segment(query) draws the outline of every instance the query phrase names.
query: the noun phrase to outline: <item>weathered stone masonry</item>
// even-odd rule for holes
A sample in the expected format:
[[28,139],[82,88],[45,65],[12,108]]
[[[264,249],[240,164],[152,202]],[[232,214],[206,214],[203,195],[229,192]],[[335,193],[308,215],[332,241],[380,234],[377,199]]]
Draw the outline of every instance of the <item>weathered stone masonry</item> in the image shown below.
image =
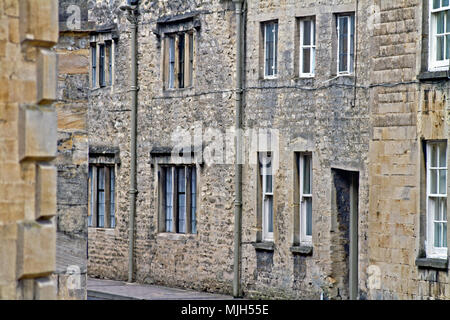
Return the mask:
[[[242,282],[244,294],[249,297],[335,299],[349,298],[348,218],[341,209],[350,205],[348,177],[357,177],[358,221],[357,297],[361,299],[406,299],[449,298],[448,263],[436,265],[423,257],[425,230],[425,197],[423,140],[447,139],[446,112],[448,89],[443,75],[427,72],[428,40],[428,1],[331,1],[325,5],[314,1],[246,1],[245,20],[244,129],[271,128],[279,130],[279,169],[274,176],[274,240],[272,245],[260,241],[261,225],[258,215],[258,166],[245,163],[243,170],[243,211]],[[193,132],[198,127],[225,130],[234,126],[235,20],[231,1],[158,1],[140,3],[138,47],[139,76],[138,143],[138,190],[135,252],[135,277],[137,281],[229,293],[232,289],[234,170],[233,164],[209,165],[197,162],[198,184],[197,234],[172,234],[158,232],[158,164],[163,160],[156,150],[173,147],[171,135],[178,127]],[[89,228],[89,275],[123,280],[127,277],[130,108],[129,81],[129,34],[127,22],[116,1],[109,7],[104,0],[92,5],[91,18],[100,26],[112,22],[117,24],[119,36],[115,54],[115,85],[91,90],[89,98],[89,144],[95,148],[120,150],[120,161],[116,165],[116,204],[117,226],[113,229]],[[164,90],[162,78],[162,44],[164,24],[187,14],[200,22],[195,34],[193,88]],[[313,161],[313,223],[312,248],[299,245],[294,236],[298,204],[296,200],[295,152],[311,152]],[[354,75],[336,77],[336,14],[354,12],[356,17],[355,46],[356,60]],[[315,16],[317,28],[315,78],[298,78],[297,17]],[[261,79],[261,22],[278,20],[278,79]],[[244,150],[250,150],[250,140],[246,137]]]
[[58,184],[57,203],[58,207],[57,224],[57,237],[56,268],[55,277],[58,284],[58,299],[86,299],[87,251],[87,218],[88,204],[86,187],[88,182],[88,147],[87,114],[89,83],[89,25],[87,19],[87,3],[82,1],[77,2],[80,13],[79,25],[71,25],[69,19],[70,5],[74,5],[74,1],[59,1],[59,16],[60,38],[55,50],[58,56],[58,100],[55,104],[58,117],[58,156],[55,161],[58,171]]
[[56,138],[57,124],[55,108],[50,104],[56,99],[57,58],[55,53],[50,50],[58,41],[58,0],[6,0],[0,2],[0,192],[0,299],[55,299],[57,286],[51,275],[55,271],[56,241],[56,168],[50,162],[56,155]]

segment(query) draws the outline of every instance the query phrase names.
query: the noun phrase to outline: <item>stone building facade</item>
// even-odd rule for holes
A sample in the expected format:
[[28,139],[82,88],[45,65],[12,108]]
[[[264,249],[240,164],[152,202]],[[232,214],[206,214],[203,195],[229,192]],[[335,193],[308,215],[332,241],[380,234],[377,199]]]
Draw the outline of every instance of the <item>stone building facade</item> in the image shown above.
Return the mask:
[[56,181],[57,169],[51,162],[56,156],[57,150],[56,140],[57,124],[56,110],[51,103],[56,100],[57,82],[57,58],[52,48],[58,41],[58,0],[6,0],[0,2],[0,204],[0,299],[56,299],[57,285],[52,276],[56,266],[56,195],[57,185]]
[[[448,185],[446,158],[448,77],[442,15],[448,9],[443,2],[414,0],[407,1],[367,0],[329,1],[325,4],[314,1],[250,0],[244,2],[244,61],[243,116],[244,142],[241,277],[242,292],[247,297],[333,299],[449,299],[446,202]],[[139,8],[137,47],[138,53],[137,189],[133,277],[136,281],[225,293],[232,293],[235,177],[232,129],[235,125],[236,37],[235,3],[231,1],[193,1],[141,1]],[[88,117],[89,153],[89,249],[88,270],[89,276],[125,280],[128,272],[131,101],[130,92],[130,28],[121,1],[91,1],[90,16],[97,29],[90,36],[90,83]],[[172,150],[187,151],[184,163],[176,163]],[[263,129],[270,129],[272,145],[266,147]],[[271,156],[271,167],[262,162],[267,154]]]

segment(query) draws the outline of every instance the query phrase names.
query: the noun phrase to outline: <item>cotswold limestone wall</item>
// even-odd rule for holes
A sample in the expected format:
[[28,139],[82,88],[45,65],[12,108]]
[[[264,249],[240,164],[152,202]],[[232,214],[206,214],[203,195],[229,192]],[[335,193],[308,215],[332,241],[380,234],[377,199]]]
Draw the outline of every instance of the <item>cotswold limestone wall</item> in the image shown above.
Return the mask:
[[58,156],[54,163],[58,170],[58,189],[57,200],[58,210],[57,233],[57,268],[55,276],[58,282],[58,295],[60,299],[86,299],[87,249],[87,245],[88,177],[88,145],[87,116],[89,81],[89,32],[61,30],[59,42],[55,49],[58,56],[58,101],[55,105],[58,117]]
[[[364,298],[366,288],[368,187],[367,157],[369,133],[368,90],[354,90],[354,77],[335,78],[336,62],[330,47],[335,47],[334,14],[356,10],[355,2],[337,3],[326,5],[250,1],[247,11],[245,85],[250,88],[245,92],[244,129],[273,128],[280,132],[280,168],[275,177],[275,248],[273,252],[257,252],[251,244],[255,242],[258,229],[256,214],[256,166],[244,165],[243,276],[244,293],[249,296],[318,298],[322,293],[327,299],[342,295],[344,283],[337,283],[337,278],[345,278],[344,271],[339,271],[335,257],[344,250],[332,244],[332,221],[338,218],[332,212],[331,194],[332,184],[331,168],[337,168],[358,171],[360,176],[360,227],[359,287]],[[154,147],[172,147],[171,135],[177,128],[192,131],[196,127],[211,127],[223,132],[234,125],[235,31],[233,5],[229,2],[161,1],[151,4],[142,3],[139,30],[139,40],[138,181],[138,194],[136,223],[135,274],[138,281],[230,293],[232,282],[234,166],[229,164],[199,166],[198,189],[198,235],[170,235],[157,232],[157,179],[150,152]],[[129,69],[129,34],[124,14],[116,10],[119,33],[116,56],[116,81],[114,86],[90,90],[89,125],[90,145],[120,148],[121,165],[117,168],[117,225],[115,229],[89,229],[89,274],[98,277],[127,279],[128,219],[130,98],[127,89]],[[200,27],[195,39],[194,88],[164,91],[162,87],[161,40],[154,32],[157,20],[194,11],[199,11]],[[314,197],[313,255],[307,256],[292,253],[294,205],[293,196],[294,151],[313,151]],[[296,60],[295,48],[296,16],[316,15],[318,26],[316,79],[299,79],[295,76]],[[279,19],[279,76],[277,80],[259,80],[260,21]],[[367,51],[368,27],[363,25],[359,27],[358,51],[359,57],[357,72],[359,84],[367,83]],[[98,2],[89,17],[98,17],[98,24],[103,24],[104,4]],[[369,3],[362,3],[358,9],[359,19],[366,20]]]
[[[359,294],[362,299],[367,293],[365,269],[368,261],[367,250],[368,190],[368,150],[369,134],[368,91],[354,88],[355,80],[360,87],[368,82],[367,71],[370,67],[368,56],[369,26],[363,22],[368,20],[370,1],[360,1],[357,9],[355,1],[329,1],[325,4],[312,1],[248,1],[247,22],[246,75],[245,116],[245,127],[264,127],[276,129],[279,133],[279,169],[274,176],[274,251],[255,250],[252,245],[261,229],[257,222],[257,167],[253,164],[244,168],[243,259],[244,292],[253,297],[301,298],[318,299],[336,299],[348,297],[348,263],[345,259],[345,247],[336,241],[337,228],[336,223],[340,218],[333,209],[332,191],[334,187],[332,169],[342,169],[359,172]],[[294,152],[312,152],[313,169],[312,255],[291,252],[294,242],[295,217],[299,210],[294,197],[296,187],[294,180],[295,171]],[[337,67],[336,14],[356,11],[358,21],[356,49],[357,54],[356,75],[336,78]],[[316,16],[316,66],[314,78],[299,78],[298,73],[298,17]],[[261,22],[278,20],[278,36],[279,76],[274,80],[263,79],[260,69],[261,41]]]
[[[426,73],[428,52],[428,1],[329,1],[325,4],[314,1],[249,0],[245,16],[244,129],[272,128],[279,132],[279,168],[274,177],[274,249],[255,247],[261,227],[258,222],[257,167],[247,161],[256,154],[249,137],[245,138],[246,162],[243,169],[243,226],[242,281],[245,297],[276,298],[347,299],[349,292],[348,265],[347,218],[338,212],[337,207],[348,203],[348,197],[336,198],[340,191],[349,189],[339,177],[346,170],[358,174],[358,299],[398,299],[449,298],[448,267],[415,262],[424,256],[425,226],[425,184],[423,140],[446,139],[448,135],[447,121],[448,87],[443,79]],[[138,189],[134,275],[137,281],[226,293],[231,293],[233,270],[233,234],[234,166],[230,164],[198,165],[198,234],[192,236],[158,233],[158,179],[151,149],[173,147],[172,135],[178,128],[190,131],[210,127],[223,132],[234,125],[235,23],[232,3],[228,1],[158,1],[141,3],[138,42],[139,79],[138,142]],[[129,30],[124,14],[117,8],[120,2],[91,1],[90,17],[99,27],[113,22],[118,24],[119,36],[115,58],[115,84],[89,92],[89,144],[96,148],[119,148],[121,162],[116,167],[117,225],[115,229],[89,229],[89,271],[90,276],[127,280],[130,149]],[[158,21],[196,11],[201,25],[196,33],[193,88],[164,91],[162,80],[162,43],[157,31]],[[312,152],[313,162],[313,223],[312,250],[294,247],[295,217],[298,213],[298,204],[295,197],[294,152]],[[356,12],[357,26],[355,36],[356,66],[355,75],[336,77],[337,55],[336,15]],[[298,77],[298,17],[316,16],[316,77],[308,79]],[[265,80],[261,77],[262,45],[261,22],[279,20],[278,75],[277,79]]]
[[0,2],[0,262],[0,299],[55,299],[57,284],[51,276],[55,270],[56,242],[56,167],[49,162],[56,157],[57,119],[55,109],[50,105],[56,98],[57,61],[55,53],[50,50],[58,41],[58,0],[7,0]]
[[373,125],[370,143],[370,204],[369,237],[370,272],[373,279],[369,296],[372,299],[446,299],[450,298],[448,271],[448,267],[419,266],[415,259],[424,257],[426,198],[425,156],[423,146],[423,140],[448,139],[448,83],[436,78],[426,81],[419,81],[427,69],[428,51],[428,6],[426,1],[409,1],[401,2],[375,1],[379,8],[379,19],[375,25],[373,49],[373,69],[370,76],[374,83],[415,81],[414,83],[397,85],[389,88],[381,87],[373,90],[371,105],[371,121]]
[[[138,188],[136,224],[135,263],[135,279],[140,282],[161,284],[219,292],[231,292],[232,281],[233,199],[233,165],[198,166],[198,235],[171,235],[158,233],[157,189],[155,169],[151,164],[150,151],[155,147],[172,147],[171,135],[178,128],[192,130],[196,122],[202,124],[205,131],[208,126],[224,131],[233,125],[234,100],[232,95],[234,72],[234,18],[229,3],[218,1],[161,1],[141,4],[138,34],[139,82],[138,137]],[[117,10],[114,22],[118,23],[119,35],[115,57],[115,86],[91,90],[89,105],[89,133],[90,147],[119,147],[121,164],[116,167],[117,225],[115,229],[103,229],[89,228],[89,259],[88,272],[90,276],[127,280],[129,200],[128,196],[130,164],[130,110],[129,75],[130,61],[129,24],[121,10]],[[166,91],[162,90],[161,40],[153,33],[157,19],[195,11],[199,13],[200,28],[196,34],[194,66],[194,88]],[[101,4],[97,4],[90,16],[100,15],[104,10]]]

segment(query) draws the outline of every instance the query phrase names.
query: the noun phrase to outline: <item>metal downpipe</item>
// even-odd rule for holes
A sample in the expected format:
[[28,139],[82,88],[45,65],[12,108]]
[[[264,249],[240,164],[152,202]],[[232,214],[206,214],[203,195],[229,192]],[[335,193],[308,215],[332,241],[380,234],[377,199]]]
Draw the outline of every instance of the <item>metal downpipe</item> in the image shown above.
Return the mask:
[[242,67],[243,55],[242,16],[243,0],[232,0],[235,4],[236,24],[236,82],[235,121],[236,138],[235,151],[236,156],[235,161],[235,211],[234,238],[234,266],[233,289],[233,295],[235,298],[242,297],[241,278],[241,249],[242,227],[242,143]]
[[131,23],[130,30],[131,28],[131,84],[130,91],[132,92],[131,131],[131,143],[130,150],[131,148],[130,179],[130,188],[129,192],[130,196],[129,234],[128,271],[128,281],[129,283],[133,282],[134,258],[134,238],[135,220],[137,187],[136,171],[137,155],[137,147],[136,143],[137,135],[137,96],[138,92],[137,79],[137,23],[138,9],[136,5],[129,13],[129,19]]

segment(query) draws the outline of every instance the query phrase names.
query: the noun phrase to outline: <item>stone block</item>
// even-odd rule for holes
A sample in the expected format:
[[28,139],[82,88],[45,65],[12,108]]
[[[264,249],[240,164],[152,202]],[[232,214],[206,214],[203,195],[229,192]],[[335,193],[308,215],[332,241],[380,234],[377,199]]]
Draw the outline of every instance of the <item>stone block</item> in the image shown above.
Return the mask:
[[50,47],[54,45],[58,42],[59,35],[58,12],[58,0],[20,0],[19,6],[20,14],[20,34],[21,42],[26,42],[36,46],[46,47]]
[[89,67],[90,63],[89,58],[89,50],[78,50],[80,51],[73,52],[63,53],[65,54],[59,53],[58,56],[58,68],[60,74],[89,74]]
[[13,43],[19,43],[19,22],[18,18],[12,18],[10,19],[9,20],[9,40]]
[[19,15],[19,5],[17,0],[3,0],[5,13],[10,16],[18,17]]
[[48,104],[52,102],[57,99],[57,57],[56,53],[44,49],[40,49],[38,55],[38,62],[36,66],[37,70],[37,102],[40,104]]
[[33,300],[34,298],[34,279],[22,279],[19,283],[19,290],[21,291],[20,300]]
[[34,280],[34,299],[37,300],[56,300],[56,282],[52,279],[50,277],[46,277],[44,278],[39,278]]
[[16,252],[17,230],[17,226],[15,222],[10,224],[0,225],[0,281],[2,282],[15,280],[16,260]]
[[55,270],[56,262],[56,229],[53,221],[44,221],[39,223],[34,221],[20,224],[18,230],[17,263],[17,278],[26,278],[50,275]]
[[48,219],[56,215],[56,201],[57,179],[57,174],[56,167],[48,165],[37,164],[36,183],[36,219]]
[[19,110],[19,160],[50,160],[56,157],[57,149],[57,115],[53,108],[42,108],[35,106],[21,106]]

